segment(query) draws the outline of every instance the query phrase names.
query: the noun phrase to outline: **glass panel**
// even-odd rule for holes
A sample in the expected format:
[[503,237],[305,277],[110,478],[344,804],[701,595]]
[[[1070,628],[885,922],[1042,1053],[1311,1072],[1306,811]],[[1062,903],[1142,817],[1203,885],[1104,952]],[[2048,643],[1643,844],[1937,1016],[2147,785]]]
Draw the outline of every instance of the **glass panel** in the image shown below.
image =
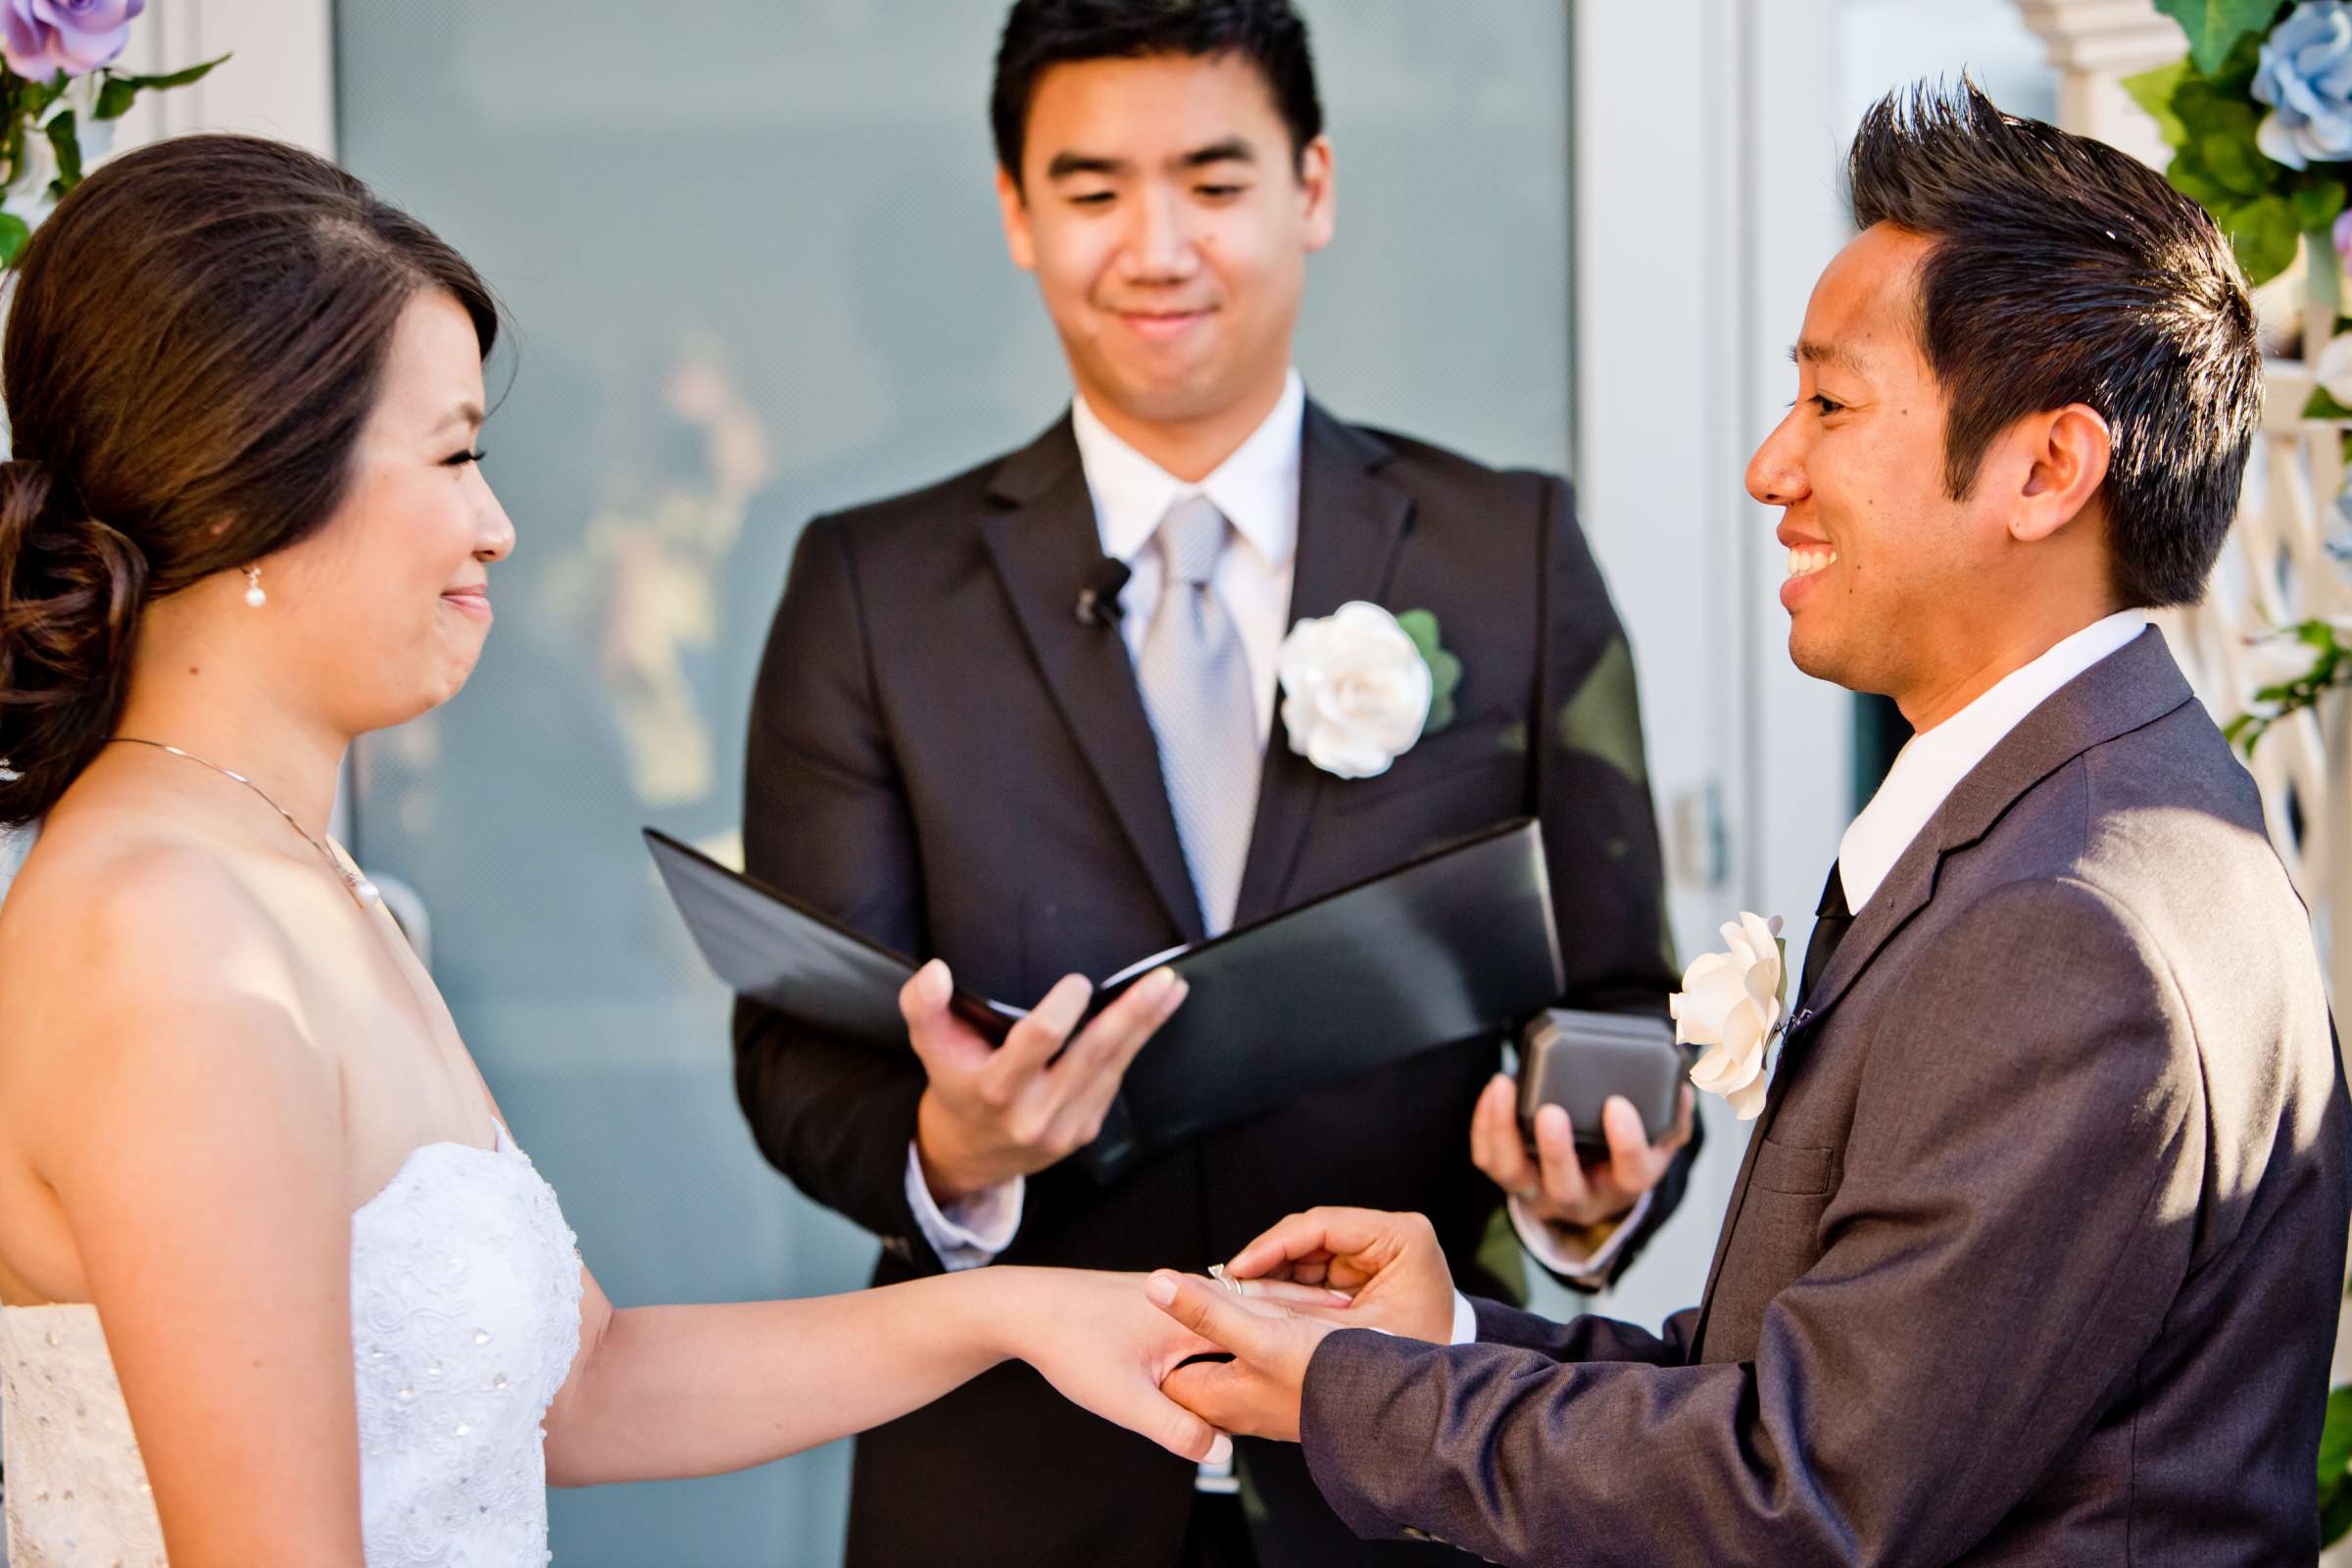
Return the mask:
[[[984,101],[1001,8],[968,0],[708,0],[687,15],[632,0],[339,0],[339,146],[347,163],[462,247],[505,294],[515,328],[491,380],[512,390],[485,436],[489,472],[518,525],[520,550],[495,576],[500,625],[471,687],[446,710],[361,748],[356,834],[367,863],[416,887],[432,914],[437,977],[520,1139],[557,1186],[597,1275],[619,1303],[800,1295],[856,1288],[875,1253],[867,1236],[802,1200],[755,1152],[732,1094],[724,994],[698,966],[635,833],[647,821],[726,853],[738,829],[743,723],[758,656],[800,525],[811,513],[908,488],[1023,442],[1059,413],[1067,376],[1029,281],[1005,261],[991,187]],[[1468,11],[1400,0],[1311,3],[1343,174],[1343,240],[1315,266],[1299,359],[1318,394],[1347,414],[1464,446],[1492,461],[1564,466],[1568,450],[1566,9],[1554,0],[1494,0]],[[847,1445],[733,1478],[557,1494],[554,1545],[569,1565],[824,1563],[840,1559]]]

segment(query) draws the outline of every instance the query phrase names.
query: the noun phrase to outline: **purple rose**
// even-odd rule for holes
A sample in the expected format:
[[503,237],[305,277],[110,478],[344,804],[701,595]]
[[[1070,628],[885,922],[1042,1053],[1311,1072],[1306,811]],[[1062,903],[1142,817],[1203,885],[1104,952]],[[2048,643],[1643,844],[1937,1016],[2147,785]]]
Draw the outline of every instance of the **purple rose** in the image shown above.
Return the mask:
[[61,70],[69,75],[80,75],[112,62],[127,43],[130,20],[142,14],[146,0],[0,0],[0,56],[17,74],[35,81],[51,81]]

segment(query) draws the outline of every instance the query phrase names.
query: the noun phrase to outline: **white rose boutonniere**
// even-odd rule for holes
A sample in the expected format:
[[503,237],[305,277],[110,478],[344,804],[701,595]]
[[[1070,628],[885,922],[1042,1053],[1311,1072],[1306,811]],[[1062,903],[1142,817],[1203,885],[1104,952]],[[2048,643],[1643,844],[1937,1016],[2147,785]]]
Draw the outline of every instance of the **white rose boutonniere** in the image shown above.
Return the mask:
[[1460,661],[1439,645],[1437,617],[1423,610],[1396,615],[1375,604],[1354,600],[1326,617],[1300,619],[1284,639],[1278,662],[1283,718],[1292,750],[1326,771],[1349,780],[1379,776],[1423,736],[1451,721],[1453,694],[1462,674]]
[[1780,938],[1782,920],[1742,911],[1738,920],[1721,927],[1729,951],[1702,955],[1686,969],[1681,990],[1669,1000],[1678,1043],[1707,1048],[1689,1073],[1695,1088],[1724,1097],[1743,1121],[1753,1119],[1761,1112],[1767,1093],[1766,1071],[1772,1047],[1782,1034],[1786,990],[1785,947]]

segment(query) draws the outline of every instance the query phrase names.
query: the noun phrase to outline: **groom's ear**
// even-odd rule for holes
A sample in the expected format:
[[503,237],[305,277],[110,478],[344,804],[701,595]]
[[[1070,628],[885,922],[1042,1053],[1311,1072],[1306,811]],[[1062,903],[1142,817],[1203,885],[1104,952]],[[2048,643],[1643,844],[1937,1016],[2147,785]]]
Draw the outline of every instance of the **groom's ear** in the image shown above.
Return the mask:
[[2009,534],[2020,543],[2037,543],[2054,535],[2087,510],[2106,480],[2112,457],[2112,432],[2105,417],[2087,405],[2076,404],[2021,420],[2013,433],[2023,446],[2025,476],[2009,525]]
[[995,184],[1009,256],[1016,267],[1033,273],[1036,268],[1036,253],[1024,193],[1008,172],[1000,164],[997,169]]

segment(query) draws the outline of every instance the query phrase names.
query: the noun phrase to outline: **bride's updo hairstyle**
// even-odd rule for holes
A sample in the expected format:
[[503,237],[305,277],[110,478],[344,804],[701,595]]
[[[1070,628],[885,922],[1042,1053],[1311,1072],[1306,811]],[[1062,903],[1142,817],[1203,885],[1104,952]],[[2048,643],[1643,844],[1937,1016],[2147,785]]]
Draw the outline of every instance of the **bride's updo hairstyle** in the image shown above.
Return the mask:
[[398,318],[420,290],[444,289],[470,314],[485,359],[498,331],[497,308],[483,280],[453,249],[334,164],[284,143],[211,133],[168,140],[126,154],[90,174],[36,231],[19,264],[0,364],[14,457],[0,466],[0,825],[40,816],[99,752],[122,713],[135,634],[144,604],[294,544],[328,520],[341,501]]

